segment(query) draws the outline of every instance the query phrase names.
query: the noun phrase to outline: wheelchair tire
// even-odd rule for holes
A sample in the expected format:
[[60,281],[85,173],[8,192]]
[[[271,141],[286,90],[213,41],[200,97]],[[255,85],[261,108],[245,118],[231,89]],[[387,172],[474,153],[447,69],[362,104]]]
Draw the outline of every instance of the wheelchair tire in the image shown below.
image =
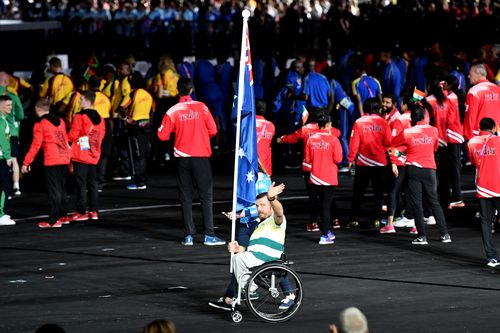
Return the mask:
[[234,323],[240,323],[243,319],[243,317],[240,311],[236,310],[231,312],[231,318]]
[[[303,296],[303,292],[302,281],[296,272],[287,265],[278,263],[265,264],[255,270],[251,275],[248,281],[248,288],[246,288],[246,298],[247,306],[255,316],[265,321],[275,323],[287,321],[297,312],[302,302]],[[281,304],[292,301],[292,305],[288,307]]]

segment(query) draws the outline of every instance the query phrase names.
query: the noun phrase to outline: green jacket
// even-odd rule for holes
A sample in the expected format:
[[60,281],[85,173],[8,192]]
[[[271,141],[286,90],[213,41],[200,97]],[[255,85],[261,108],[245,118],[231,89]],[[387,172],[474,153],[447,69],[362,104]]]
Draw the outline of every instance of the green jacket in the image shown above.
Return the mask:
[[24,109],[21,101],[19,97],[11,92],[7,91],[7,88],[3,86],[0,86],[0,95],[6,94],[12,98],[12,111],[6,118],[10,128],[10,136],[14,136],[19,137],[19,129],[20,123],[24,118]]
[[0,159],[8,160],[12,158],[11,156],[10,135],[10,130],[9,125],[7,121],[3,115],[1,116],[0,117]]

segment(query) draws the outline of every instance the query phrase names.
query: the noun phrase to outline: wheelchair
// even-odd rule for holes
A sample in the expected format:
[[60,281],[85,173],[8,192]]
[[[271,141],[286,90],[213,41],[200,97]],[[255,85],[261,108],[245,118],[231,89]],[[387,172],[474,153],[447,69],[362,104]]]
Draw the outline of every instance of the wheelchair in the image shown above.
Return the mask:
[[[274,261],[255,267],[251,270],[247,285],[249,287],[244,290],[244,295],[242,295],[242,286],[238,282],[238,289],[237,298],[232,302],[231,317],[233,322],[238,323],[243,320],[243,316],[239,308],[242,301],[245,301],[248,308],[256,317],[270,323],[277,323],[287,321],[297,312],[301,305],[303,297],[303,292],[302,281],[296,272],[289,266],[294,263],[286,261],[286,257],[281,260]],[[287,297],[293,301],[293,305],[285,309],[278,308]]]

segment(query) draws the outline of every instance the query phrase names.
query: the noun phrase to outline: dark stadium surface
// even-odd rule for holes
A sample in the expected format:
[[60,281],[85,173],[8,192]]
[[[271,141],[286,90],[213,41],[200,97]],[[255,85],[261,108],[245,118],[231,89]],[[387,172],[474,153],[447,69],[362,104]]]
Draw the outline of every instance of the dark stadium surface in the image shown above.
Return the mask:
[[[32,332],[44,323],[57,323],[69,333],[112,332],[141,332],[144,325],[155,319],[164,318],[174,321],[180,332],[327,332],[329,323],[337,322],[338,313],[346,307],[357,306],[366,314],[371,332],[498,332],[498,316],[500,308],[500,270],[486,267],[478,223],[473,217],[477,206],[473,194],[472,172],[468,170],[464,173],[465,208],[446,213],[453,243],[441,244],[435,227],[429,227],[429,246],[411,246],[412,236],[404,229],[393,235],[379,235],[377,231],[362,227],[357,230],[339,230],[335,245],[318,246],[319,233],[305,232],[305,226],[308,216],[303,181],[296,172],[278,170],[273,179],[288,186],[282,199],[288,221],[287,238],[287,252],[304,284],[304,301],[298,313],[288,323],[270,324],[258,320],[243,306],[243,323],[232,323],[228,312],[207,307],[207,302],[222,295],[229,277],[229,256],[224,247],[207,247],[200,243],[201,235],[196,236],[194,247],[182,247],[179,242],[183,234],[173,169],[168,165],[162,173],[155,169],[146,191],[126,191],[124,181],[111,182],[101,195],[101,219],[97,222],[76,222],[59,229],[45,230],[37,228],[38,216],[47,213],[48,205],[39,174],[28,175],[23,180],[23,197],[10,201],[7,211],[17,222],[17,226],[0,226],[0,332]],[[230,233],[230,223],[219,213],[230,208],[232,177],[227,162],[218,161],[215,168],[214,211],[217,234],[228,240]],[[352,177],[341,176],[337,204],[341,218],[345,222],[350,204]],[[201,226],[199,206],[195,206],[197,226]],[[74,207],[73,196],[67,206]],[[369,204],[363,206],[368,212]]]

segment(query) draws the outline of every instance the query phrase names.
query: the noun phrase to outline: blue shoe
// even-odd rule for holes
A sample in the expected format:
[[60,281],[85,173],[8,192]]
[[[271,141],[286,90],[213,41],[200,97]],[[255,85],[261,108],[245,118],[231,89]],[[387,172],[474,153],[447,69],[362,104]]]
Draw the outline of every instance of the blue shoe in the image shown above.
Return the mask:
[[286,299],[281,300],[281,304],[279,305],[279,309],[282,310],[287,310],[292,307],[295,304],[294,300],[293,300],[289,298],[284,298]]
[[319,245],[323,245],[334,244],[334,240],[330,239],[328,235],[322,235],[320,238],[320,239],[318,243]]
[[192,235],[187,235],[181,242],[182,245],[187,246],[193,246],[193,239]]
[[336,236],[329,230],[327,234],[328,238],[333,241],[334,239],[335,241]]
[[210,246],[214,246],[225,245],[226,243],[225,241],[221,239],[216,236],[213,236],[205,235],[204,240],[204,245]]
[[136,185],[138,184],[128,184],[127,187],[127,189],[132,190],[143,190],[147,188],[148,187],[144,184]]

